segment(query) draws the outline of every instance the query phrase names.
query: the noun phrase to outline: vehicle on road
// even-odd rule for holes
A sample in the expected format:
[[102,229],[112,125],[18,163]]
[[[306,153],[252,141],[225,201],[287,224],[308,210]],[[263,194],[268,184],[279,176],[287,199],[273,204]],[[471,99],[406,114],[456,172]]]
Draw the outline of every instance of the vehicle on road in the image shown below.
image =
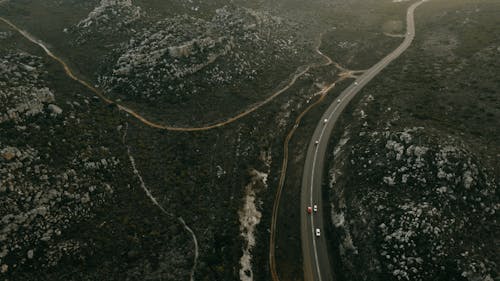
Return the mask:
[[307,209],[307,213],[311,214],[312,212],[312,207],[308,206]]
[[318,210],[318,209],[317,205],[314,205],[313,208],[314,212],[317,212]]
[[328,121],[328,119],[324,119],[323,123],[327,123]]
[[317,139],[315,142],[315,145],[318,145],[319,143],[319,141]]
[[[323,114],[328,117],[327,127],[320,118],[317,123],[314,133],[310,137],[305,159],[301,190],[307,192],[301,192],[301,206],[314,206],[314,201],[321,202],[323,193],[321,191],[324,183],[319,175],[326,167],[329,153],[326,141],[320,147],[317,140],[321,141],[324,134],[327,140],[331,135],[331,129],[327,131],[326,129],[336,126],[340,119],[341,114],[345,114],[346,105],[360,93],[362,88],[376,77],[391,63],[408,49],[414,37],[415,29],[413,15],[414,9],[426,0],[416,0],[408,9],[406,32],[410,33],[399,46],[357,78],[349,81],[350,85],[335,99],[333,99],[327,110]],[[321,234],[321,230],[322,224],[319,211],[316,215],[313,208],[313,214],[302,213],[300,217],[301,225],[300,223],[304,280],[318,281],[319,280],[334,280],[332,272],[332,268],[328,266],[334,257],[329,253],[326,239],[322,239]],[[309,145],[316,141],[316,145]],[[276,247],[270,247],[271,250]]]

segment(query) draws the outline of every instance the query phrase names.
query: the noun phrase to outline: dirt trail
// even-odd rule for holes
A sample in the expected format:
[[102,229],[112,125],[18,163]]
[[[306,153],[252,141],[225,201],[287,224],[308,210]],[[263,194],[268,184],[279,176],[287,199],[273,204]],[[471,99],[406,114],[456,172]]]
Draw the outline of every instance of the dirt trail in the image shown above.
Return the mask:
[[[42,48],[47,55],[59,63],[63,68],[68,77],[84,86],[91,91],[103,101],[108,104],[117,106],[119,110],[124,111],[144,124],[153,128],[171,131],[181,131],[185,132],[204,131],[217,128],[222,127],[240,119],[264,106],[289,89],[295,84],[298,79],[307,73],[313,68],[322,67],[333,65],[340,71],[336,80],[314,95],[320,95],[320,98],[310,105],[296,118],[295,123],[292,129],[287,135],[284,144],[284,156],[279,183],[274,202],[271,227],[270,246],[269,256],[271,273],[274,281],[278,281],[279,279],[276,268],[275,257],[275,233],[278,209],[285,178],[288,160],[288,145],[305,114],[322,102],[328,93],[334,88],[337,83],[349,78],[355,78],[357,74],[362,73],[363,70],[357,71],[353,71],[346,69],[326,55],[319,49],[321,45],[322,35],[320,36],[315,50],[317,54],[324,58],[326,62],[321,64],[314,63],[306,66],[299,67],[287,85],[275,92],[265,99],[255,104],[244,111],[224,121],[199,127],[178,127],[160,124],[149,120],[133,110],[108,98],[101,90],[93,86],[88,82],[77,76],[64,60],[56,55],[42,42],[27,32],[18,27],[10,21],[0,16],[0,21],[2,21],[20,34],[28,40]],[[130,149],[127,145],[127,152],[135,175],[139,178],[142,188],[155,206],[156,206],[165,214],[173,218],[174,215],[166,211],[157,201],[146,186],[139,172],[136,168],[134,157],[130,153]],[[194,273],[198,257],[198,244],[193,231],[187,226],[182,218],[178,217],[177,219],[192,236],[194,242],[195,248],[194,264],[191,273],[191,280],[194,280]],[[0,5],[4,0],[0,0]],[[123,140],[125,141],[126,133]]]
[[133,174],[138,178],[141,187],[148,197],[152,202],[163,214],[172,219],[176,219],[190,235],[192,238],[194,246],[194,250],[193,265],[190,272],[190,281],[194,281],[194,275],[196,268],[198,260],[199,254],[199,249],[198,242],[196,236],[194,232],[186,223],[182,217],[178,217],[171,213],[166,210],[157,200],[153,195],[146,185],[141,175],[136,166],[135,160],[130,151],[130,146],[126,144],[126,140],[128,129],[128,123],[126,123],[122,140],[127,149],[127,154],[132,167]]
[[328,60],[325,64],[309,64],[301,71],[298,70],[302,67],[299,67],[287,85],[278,90],[262,101],[255,104],[244,111],[232,117],[220,122],[199,127],[177,127],[158,123],[149,120],[145,117],[131,109],[110,99],[99,89],[93,86],[88,82],[77,76],[64,60],[56,55],[42,42],[26,31],[18,27],[10,21],[0,16],[0,21],[2,21],[20,34],[28,40],[42,48],[47,55],[59,63],[63,68],[68,77],[89,89],[103,101],[108,104],[117,106],[119,110],[126,112],[147,126],[159,129],[171,131],[181,131],[185,132],[204,131],[217,128],[222,127],[240,119],[264,106],[286,91],[295,84],[297,80],[305,74],[312,68],[333,64],[342,71],[346,71],[338,64],[333,62],[329,57],[324,55],[319,49],[320,42],[316,48],[317,53]]

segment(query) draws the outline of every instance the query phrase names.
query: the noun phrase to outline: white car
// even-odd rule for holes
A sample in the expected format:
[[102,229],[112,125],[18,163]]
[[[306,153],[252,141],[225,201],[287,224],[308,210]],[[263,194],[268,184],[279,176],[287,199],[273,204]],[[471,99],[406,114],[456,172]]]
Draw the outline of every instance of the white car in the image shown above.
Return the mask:
[[320,230],[319,228],[316,228],[315,233],[316,236],[319,237],[321,235]]
[[317,205],[314,205],[313,207],[313,211],[316,212],[318,211],[318,209]]
[[337,102],[340,103],[341,101],[341,99],[338,99]]
[[319,141],[317,139],[315,142],[315,145],[318,145],[319,143]]
[[328,121],[328,119],[324,119],[324,121],[322,122],[327,123]]
[[355,80],[354,85],[358,85],[358,82],[356,81]]

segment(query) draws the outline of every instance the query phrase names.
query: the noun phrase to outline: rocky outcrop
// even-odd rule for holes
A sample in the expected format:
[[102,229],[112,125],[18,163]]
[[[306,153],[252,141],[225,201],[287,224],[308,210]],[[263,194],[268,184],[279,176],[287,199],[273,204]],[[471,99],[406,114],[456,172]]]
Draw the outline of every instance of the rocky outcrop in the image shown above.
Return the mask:
[[[72,144],[75,131],[79,135],[89,135],[76,116],[77,102],[69,103],[67,113],[58,105],[53,90],[47,87],[44,68],[40,58],[24,53],[13,53],[0,58],[0,148],[0,279],[8,281],[10,272],[23,269],[26,264],[34,263],[45,268],[57,265],[60,260],[78,254],[82,245],[80,242],[65,240],[65,234],[76,222],[93,217],[93,210],[108,200],[113,195],[114,185],[110,175],[120,169],[121,161],[112,155],[110,150],[91,138],[80,138],[76,146]],[[70,134],[60,129],[66,126],[71,128]]]
[[185,15],[163,19],[137,33],[121,48],[116,51],[119,55],[112,73],[105,73],[99,77],[100,86],[110,92],[127,93],[128,98],[137,98],[148,101],[166,99],[172,102],[183,100],[192,94],[200,93],[211,87],[223,85],[229,85],[256,79],[262,70],[273,65],[271,61],[278,61],[288,59],[298,53],[299,44],[290,24],[280,18],[269,14],[248,9],[224,7],[216,10],[215,16],[209,21]]
[[[498,185],[489,173],[466,147],[456,139],[432,134],[425,128],[410,128],[400,131],[394,131],[388,126],[385,131],[362,132],[356,143],[352,146],[348,156],[337,153],[338,164],[345,163],[345,168],[331,170],[332,196],[332,221],[336,232],[340,235],[339,250],[346,272],[356,272],[354,265],[363,260],[369,260],[373,267],[361,273],[380,276],[392,276],[394,280],[425,280],[438,279],[442,271],[448,271],[449,276],[461,276],[469,280],[493,280],[497,266],[491,256],[486,255],[493,240],[474,241],[479,234],[493,231],[500,204],[498,200]],[[347,171],[355,171],[356,183],[344,175]]]
[[[64,29],[63,32],[75,35],[75,38],[73,44],[79,46],[93,40],[99,40],[103,42],[111,36],[115,39],[117,35],[128,35],[135,32],[133,25],[142,19],[145,13],[140,7],[135,5],[131,0],[101,0],[87,16],[87,17],[79,21],[77,24]],[[86,8],[90,1],[84,1],[78,4],[73,4],[78,8]],[[116,44],[119,42],[112,42]],[[76,6],[81,5],[82,7]]]
[[0,87],[0,105],[3,109],[0,113],[0,124],[7,121],[11,121],[20,122],[24,119],[37,115],[43,112],[47,104],[54,101],[54,95],[52,91],[46,87],[42,85],[40,77],[46,73],[41,70],[41,59],[24,53],[13,54],[0,57]]
[[120,24],[128,24],[140,18],[142,12],[140,7],[134,6],[131,0],[101,0],[98,6],[96,6],[92,12],[90,12],[88,16],[77,24],[77,27],[85,29],[94,26],[99,29],[98,25],[103,27],[101,28],[106,28],[105,26],[111,22],[113,18],[120,18]]

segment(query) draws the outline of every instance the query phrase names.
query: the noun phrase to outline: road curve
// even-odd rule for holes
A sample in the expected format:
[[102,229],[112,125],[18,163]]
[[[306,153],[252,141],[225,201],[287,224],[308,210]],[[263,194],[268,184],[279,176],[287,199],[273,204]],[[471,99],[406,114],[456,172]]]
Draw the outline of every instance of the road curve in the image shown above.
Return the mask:
[[[330,265],[327,244],[323,231],[320,237],[315,237],[315,228],[323,229],[323,217],[329,214],[323,214],[323,211],[321,184],[325,157],[329,139],[335,125],[343,111],[358,92],[378,74],[390,63],[402,54],[411,44],[415,36],[414,13],[415,9],[428,0],[422,0],[411,5],[407,11],[407,30],[405,38],[401,45],[388,55],[365,72],[352,84],[343,91],[335,102],[333,102],[325,112],[316,127],[309,144],[305,161],[302,184],[300,208],[301,214],[301,234],[303,261],[304,277],[304,281],[328,281],[333,280],[332,272]],[[318,205],[318,212],[311,215],[307,214],[307,206]],[[329,120],[324,124],[324,119]],[[320,143],[315,144],[316,140]]]

